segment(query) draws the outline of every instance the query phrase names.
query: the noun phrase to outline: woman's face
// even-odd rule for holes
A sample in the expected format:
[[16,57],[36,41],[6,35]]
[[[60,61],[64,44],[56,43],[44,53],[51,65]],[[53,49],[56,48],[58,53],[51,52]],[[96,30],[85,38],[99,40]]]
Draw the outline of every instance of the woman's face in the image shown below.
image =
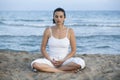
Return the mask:
[[54,15],[54,20],[57,25],[60,25],[64,23],[65,17],[63,12],[61,11],[56,11]]

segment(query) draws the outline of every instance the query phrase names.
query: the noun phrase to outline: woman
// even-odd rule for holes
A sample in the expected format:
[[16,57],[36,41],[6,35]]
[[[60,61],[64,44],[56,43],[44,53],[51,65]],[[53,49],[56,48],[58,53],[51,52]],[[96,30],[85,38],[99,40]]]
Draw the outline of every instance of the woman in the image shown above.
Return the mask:
[[[83,59],[77,57],[75,58],[72,57],[75,55],[76,51],[76,41],[75,37],[74,32],[71,28],[67,28],[64,24],[64,19],[65,21],[66,15],[64,9],[60,8],[58,8],[54,10],[53,17],[53,22],[55,25],[48,28],[46,28],[46,30],[44,32],[43,38],[41,46],[41,51],[43,55],[46,58],[42,58],[34,60],[31,64],[32,68],[40,71],[49,72],[71,72],[76,71],[80,69],[83,69],[85,67],[85,63]],[[46,50],[46,45],[48,45],[49,49],[48,53]],[[69,45],[71,46],[71,50],[70,52],[68,51]]]

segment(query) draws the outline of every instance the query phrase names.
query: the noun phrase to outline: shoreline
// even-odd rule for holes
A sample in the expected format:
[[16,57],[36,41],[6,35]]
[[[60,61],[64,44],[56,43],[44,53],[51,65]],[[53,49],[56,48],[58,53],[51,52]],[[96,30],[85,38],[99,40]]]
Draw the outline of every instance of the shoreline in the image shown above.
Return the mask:
[[[0,52],[17,52],[15,53],[23,52],[33,54],[37,54],[35,53],[40,54],[42,53],[39,51],[31,51],[19,50],[6,49],[0,49]],[[98,55],[96,54],[100,55],[98,54],[103,55],[120,55],[120,53],[89,53],[85,52],[87,53],[83,52],[78,53],[80,52],[76,52],[77,55],[82,55],[87,54]]]
[[38,73],[33,72],[30,66],[30,64],[33,60],[44,56],[40,55],[42,54],[36,53],[38,54],[31,53],[24,51],[18,51],[4,50],[0,50],[0,80],[33,80],[55,80],[53,79],[60,80],[120,80],[120,54],[87,54],[76,54],[75,57],[80,57],[84,59],[86,63],[86,68],[77,73],[53,73],[37,72]]

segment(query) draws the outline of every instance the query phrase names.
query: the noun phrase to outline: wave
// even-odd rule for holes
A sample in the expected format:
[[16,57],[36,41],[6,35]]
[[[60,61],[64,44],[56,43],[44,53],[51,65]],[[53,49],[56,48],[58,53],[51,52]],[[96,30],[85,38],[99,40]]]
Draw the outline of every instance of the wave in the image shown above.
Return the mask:
[[98,46],[94,48],[105,48],[103,49],[107,48],[111,48],[111,46],[106,45],[104,46]]
[[[40,23],[42,20],[42,22],[46,20],[40,19],[35,19],[37,20],[29,19],[20,19],[8,20],[2,19],[4,20],[0,20],[0,24],[2,25],[15,26],[20,26],[35,27],[44,27],[53,25],[51,22],[47,23],[49,22]],[[117,22],[93,22],[95,21],[91,22],[87,21],[89,22],[82,22],[78,23],[70,22],[72,23],[68,22],[70,23],[66,22],[65,25],[68,26],[72,27],[70,26],[75,27],[86,27],[84,26],[89,27],[87,26],[94,27],[120,27],[120,22],[119,21]],[[21,22],[16,22],[18,21],[23,21]]]
[[45,20],[40,19],[36,20],[30,19],[32,20],[28,19],[17,19],[13,21],[20,21],[31,22],[43,22]]
[[0,22],[1,25],[13,26],[17,26],[30,27],[45,27],[53,25],[51,24],[46,24],[48,23],[44,24],[37,24],[33,23],[35,24],[27,23],[12,23]]
[[116,24],[117,23],[113,24],[115,23],[111,24],[104,24],[106,23],[100,24],[92,23],[88,24],[90,23],[81,24],[83,23],[77,24],[78,23],[74,23],[72,24],[66,24],[66,26],[74,26],[83,27],[87,26],[88,28],[88,26],[93,27],[120,27],[120,23],[118,23]]
[[31,50],[26,50],[20,49],[22,50],[18,49],[14,49],[4,48],[5,49],[0,49],[0,52],[19,52],[32,53],[39,53],[41,51],[39,49]]
[[1,39],[3,37],[38,37],[42,38],[44,36],[42,35],[14,35],[10,34],[12,35],[0,35]]
[[86,35],[84,36],[76,36],[77,39],[81,39],[84,38],[82,39],[87,38],[87,39],[92,38],[92,39],[95,38],[103,38],[103,39],[107,38],[116,39],[120,39],[120,35]]
[[11,20],[7,19],[0,19],[0,21],[16,21],[17,23],[17,21],[30,22],[42,22],[46,20],[42,19],[9,19]]
[[0,25],[6,25],[4,22],[0,21]]
[[[0,52],[9,52],[7,51],[12,52],[19,52],[21,51],[19,50],[11,49],[5,48],[7,49],[0,49]],[[20,52],[26,52],[26,51],[21,50],[23,51]]]
[[[20,26],[27,27],[43,27],[52,26],[54,24],[50,23],[52,24],[47,23],[49,24],[46,23],[44,24],[39,23],[41,24],[32,24],[28,23],[30,24],[26,23],[27,24],[23,23],[10,23],[0,22],[1,25],[16,26]],[[94,27],[120,27],[120,24],[93,24],[95,23],[91,24],[76,24],[72,23],[74,24],[64,24],[69,27],[69,26],[72,27],[89,27],[87,26]]]
[[[93,39],[95,38],[102,39],[114,39],[112,40],[117,39],[119,40],[120,39],[120,35],[90,35],[84,36],[80,35],[75,37],[79,40],[80,39],[87,39],[85,38],[89,39]],[[30,37],[35,38],[33,37],[38,37],[42,38],[44,36],[42,35],[18,35],[10,34],[4,35],[0,34],[1,39],[3,37]]]

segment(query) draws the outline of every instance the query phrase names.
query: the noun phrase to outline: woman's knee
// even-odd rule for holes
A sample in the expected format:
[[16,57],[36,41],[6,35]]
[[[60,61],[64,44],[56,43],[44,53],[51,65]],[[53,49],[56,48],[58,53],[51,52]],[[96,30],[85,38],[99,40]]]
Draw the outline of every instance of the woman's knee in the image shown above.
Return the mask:
[[74,65],[77,69],[81,69],[81,65],[80,65],[76,63],[74,63]]
[[81,65],[78,64],[74,62],[71,62],[67,64],[68,66],[72,67],[81,68]]
[[36,63],[33,63],[32,67],[33,65],[33,68],[37,68],[38,67],[38,63],[34,62]]

